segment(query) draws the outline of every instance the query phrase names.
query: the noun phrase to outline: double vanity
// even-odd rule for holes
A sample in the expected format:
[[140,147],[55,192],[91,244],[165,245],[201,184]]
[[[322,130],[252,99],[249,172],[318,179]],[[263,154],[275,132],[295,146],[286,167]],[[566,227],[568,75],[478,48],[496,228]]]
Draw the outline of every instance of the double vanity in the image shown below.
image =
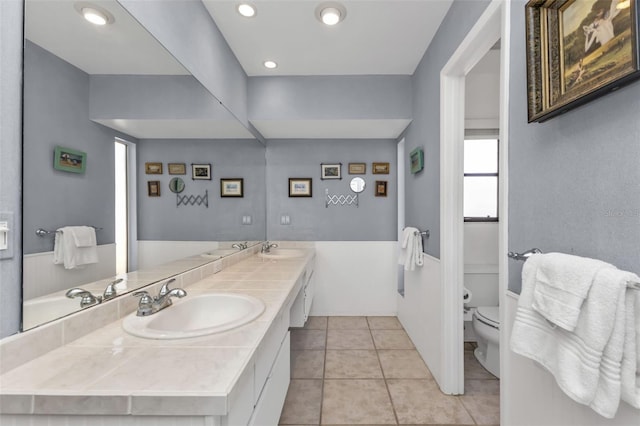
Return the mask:
[[289,326],[303,326],[308,315],[313,294],[313,277],[315,254],[312,244],[293,245],[287,248],[273,248],[261,254],[259,245],[174,276],[170,289],[165,280],[143,288],[152,300],[165,300],[158,297],[162,287],[178,296],[185,292],[185,297],[171,297],[172,304],[149,315],[136,315],[146,307],[139,297],[125,296],[0,341],[0,424],[48,424],[53,415],[72,424],[85,424],[99,416],[107,424],[129,425],[260,425],[277,424],[287,391],[290,377]]

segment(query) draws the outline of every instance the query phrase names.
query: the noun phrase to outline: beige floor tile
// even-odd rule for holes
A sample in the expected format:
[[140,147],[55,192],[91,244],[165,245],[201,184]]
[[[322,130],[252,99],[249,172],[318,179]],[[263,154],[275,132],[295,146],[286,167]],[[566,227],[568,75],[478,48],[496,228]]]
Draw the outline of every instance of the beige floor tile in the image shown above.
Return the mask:
[[378,317],[367,317],[370,329],[403,329],[403,328],[397,317],[389,316],[380,316]]
[[355,424],[394,424],[396,421],[384,380],[325,380],[322,407],[322,424],[338,425]]
[[320,421],[320,416],[322,397],[322,380],[291,380],[279,424],[294,425],[303,425],[307,424],[312,425],[318,425]]
[[497,378],[487,371],[477,360],[474,355],[472,351],[464,351],[464,370],[466,379],[495,379]]
[[372,335],[377,349],[414,349],[414,346],[407,334],[404,330],[371,330]]
[[328,318],[328,328],[331,329],[347,330],[352,329],[368,330],[369,328],[366,317],[358,316],[332,316]]
[[486,395],[466,396],[460,396],[462,403],[478,425],[490,425],[499,424],[500,420],[500,412],[499,395]]
[[291,379],[323,379],[324,367],[325,350],[291,350]]
[[319,350],[325,348],[326,340],[326,330],[313,330],[297,329],[291,331],[291,350]]
[[375,349],[371,335],[370,330],[341,330],[329,329],[327,332],[327,349],[343,350],[352,349],[356,349],[371,350]]
[[350,379],[383,378],[381,369],[377,354],[375,350],[327,350],[326,357],[326,362],[325,379]]
[[387,383],[396,412],[400,424],[431,424],[435,423],[456,424],[474,424],[473,420],[457,397],[442,394],[434,380],[412,380],[390,379]]
[[307,322],[304,327],[304,329],[317,329],[326,330],[327,328],[328,318],[325,316],[312,316],[308,317]]
[[465,396],[474,395],[500,395],[500,381],[496,379],[465,379]]
[[432,379],[433,377],[417,351],[418,350],[378,350],[378,354],[385,378],[412,379]]

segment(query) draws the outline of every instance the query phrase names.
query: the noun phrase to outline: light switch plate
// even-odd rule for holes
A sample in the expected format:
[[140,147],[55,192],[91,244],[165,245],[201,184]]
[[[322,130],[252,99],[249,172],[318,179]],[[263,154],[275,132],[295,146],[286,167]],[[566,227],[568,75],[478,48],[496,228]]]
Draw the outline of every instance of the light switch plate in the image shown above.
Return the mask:
[[[0,212],[0,223],[6,223],[6,228],[8,228],[8,232],[6,233],[6,237],[7,245],[6,249],[0,249],[0,259],[9,259],[13,258],[13,254],[15,242],[15,238],[16,232],[14,224],[14,216],[12,212]],[[5,239],[1,231],[0,233],[0,239]]]

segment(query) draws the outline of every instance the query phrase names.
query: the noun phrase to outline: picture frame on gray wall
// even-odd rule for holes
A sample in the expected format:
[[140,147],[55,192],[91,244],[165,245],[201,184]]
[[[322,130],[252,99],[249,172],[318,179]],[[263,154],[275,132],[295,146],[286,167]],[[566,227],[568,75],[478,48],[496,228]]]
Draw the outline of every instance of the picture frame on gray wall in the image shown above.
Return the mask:
[[211,180],[211,164],[192,164],[192,180]]
[[341,163],[335,163],[325,164],[324,162],[321,166],[321,180],[339,179],[337,180],[342,179],[341,172]]
[[312,197],[312,178],[289,178],[289,197]]

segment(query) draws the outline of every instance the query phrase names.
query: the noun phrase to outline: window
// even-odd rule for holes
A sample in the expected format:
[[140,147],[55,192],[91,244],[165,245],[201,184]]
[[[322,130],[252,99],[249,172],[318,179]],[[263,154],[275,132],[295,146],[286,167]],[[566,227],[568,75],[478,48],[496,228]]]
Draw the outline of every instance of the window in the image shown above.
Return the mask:
[[466,137],[464,143],[464,188],[463,209],[465,221],[498,221],[498,139],[494,137]]

